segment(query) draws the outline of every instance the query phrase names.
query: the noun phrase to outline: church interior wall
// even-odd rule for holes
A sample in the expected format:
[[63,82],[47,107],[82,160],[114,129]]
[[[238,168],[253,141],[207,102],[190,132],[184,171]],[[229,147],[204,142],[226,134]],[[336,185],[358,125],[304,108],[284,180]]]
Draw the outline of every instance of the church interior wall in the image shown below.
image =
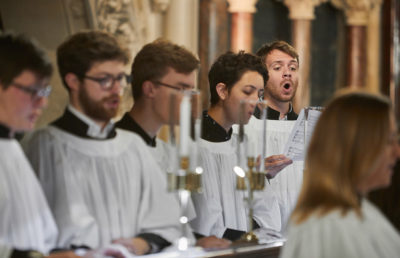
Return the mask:
[[[211,5],[219,0],[132,0],[128,1],[118,0],[18,0],[3,0],[0,4],[0,12],[4,29],[25,33],[37,39],[47,51],[53,63],[56,63],[55,55],[56,47],[70,34],[85,29],[99,29],[109,31],[128,44],[133,57],[143,45],[159,37],[163,37],[185,46],[199,55],[200,43],[208,42],[209,50],[215,48],[212,37],[207,41],[201,39],[204,35],[200,33],[200,5],[207,1]],[[310,91],[310,98],[309,105],[321,105],[332,96],[335,90],[344,86],[346,73],[344,69],[346,62],[345,57],[347,48],[345,44],[346,30],[345,12],[335,6],[329,1],[322,0],[314,9],[315,17],[312,21],[311,31]],[[292,43],[292,21],[289,16],[289,9],[286,4],[294,1],[258,0],[255,5],[256,10],[253,16],[253,37],[252,50],[256,51],[263,43],[276,39],[281,39]],[[42,126],[60,115],[67,102],[67,95],[56,72],[51,81],[54,91],[49,100],[49,106],[37,125]],[[366,89],[379,91],[381,78],[380,70],[382,59],[380,55],[380,39],[369,32],[366,42],[372,42],[374,38],[378,38],[377,43],[369,43],[368,52],[371,57],[373,52],[376,56],[368,59],[367,82],[376,86],[366,85]],[[379,33],[381,29],[380,21],[381,11],[377,10],[378,17],[371,21],[369,26]],[[214,52],[219,54],[230,49],[230,29],[227,30],[227,43]],[[124,100],[123,110],[129,109],[132,104],[129,92]],[[207,98],[208,83],[200,78],[201,83],[199,87]],[[216,53],[203,63],[202,69],[206,69],[216,58]],[[228,17],[226,27],[231,28],[231,14],[226,10]],[[398,0],[388,0],[387,1],[398,2]],[[341,2],[336,0],[331,2]]]
[[[1,0],[0,5],[0,29],[26,34],[37,39],[47,52],[52,62],[56,65],[56,48],[67,36],[81,30],[90,29],[102,29],[114,34],[130,46],[132,57],[145,44],[159,37],[165,37],[188,48],[201,56],[199,49],[205,47],[211,53],[203,64],[201,71],[208,67],[216,56],[230,48],[230,29],[219,34],[219,30],[207,31],[209,39],[204,40],[199,28],[205,25],[201,23],[203,17],[199,17],[201,5],[207,2],[211,5],[219,0],[49,0]],[[345,85],[346,49],[346,22],[343,12],[325,1],[315,8],[315,18],[312,22],[310,89],[310,105],[321,105],[332,96],[335,91]],[[366,88],[372,91],[381,91],[396,100],[395,107],[399,108],[397,101],[399,97],[398,91],[400,78],[399,28],[400,14],[399,0],[382,0],[383,10],[375,10],[374,15],[369,22],[369,34],[366,39],[368,43],[368,76]],[[283,1],[271,0],[258,0],[254,15],[252,48],[254,52],[265,42],[276,39],[280,39],[292,42],[292,28],[288,10]],[[55,73],[50,82],[53,88],[48,107],[39,121],[38,126],[43,126],[62,114],[68,100],[67,94],[55,69]],[[383,192],[375,195],[377,202],[385,203],[386,215],[392,215],[392,221],[400,221],[399,205],[392,205],[398,201],[398,191],[395,186],[399,181],[399,172],[393,182],[390,198]],[[220,17],[225,24],[220,25],[222,29],[231,28],[230,15],[226,14]],[[125,97],[123,109],[127,110],[132,104],[128,93]],[[203,80],[200,86],[203,92],[207,93],[207,83]],[[207,27],[218,22],[207,23]],[[209,45],[203,47],[204,42]]]

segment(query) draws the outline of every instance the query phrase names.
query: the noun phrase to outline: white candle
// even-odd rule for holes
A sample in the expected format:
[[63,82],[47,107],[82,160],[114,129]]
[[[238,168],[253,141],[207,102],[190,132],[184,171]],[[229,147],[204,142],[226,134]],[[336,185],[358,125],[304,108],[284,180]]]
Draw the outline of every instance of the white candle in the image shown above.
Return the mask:
[[187,157],[189,154],[190,129],[190,118],[191,114],[190,95],[185,94],[181,102],[180,107],[180,145],[179,143],[180,149],[180,156],[183,157]]
[[247,157],[251,157],[255,158],[257,157],[258,149],[258,142],[257,140],[250,137],[249,136],[247,143]]
[[[261,133],[262,143],[262,149],[261,158],[262,162],[266,157],[267,153],[267,111],[268,113],[267,105],[264,105],[261,113],[262,115],[263,129]],[[263,171],[265,170],[265,166],[263,165],[261,170]]]

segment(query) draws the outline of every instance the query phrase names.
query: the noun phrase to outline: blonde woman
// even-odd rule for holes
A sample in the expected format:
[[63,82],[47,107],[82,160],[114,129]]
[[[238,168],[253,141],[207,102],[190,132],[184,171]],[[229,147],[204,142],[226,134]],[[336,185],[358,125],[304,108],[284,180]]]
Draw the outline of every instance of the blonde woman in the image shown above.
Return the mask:
[[336,97],[330,102],[321,116],[315,129],[308,151],[305,167],[303,187],[297,205],[291,217],[288,239],[282,252],[281,257],[398,257],[400,253],[400,236],[375,206],[364,197],[372,190],[390,185],[393,168],[399,155],[395,120],[390,101],[383,97],[353,92]]

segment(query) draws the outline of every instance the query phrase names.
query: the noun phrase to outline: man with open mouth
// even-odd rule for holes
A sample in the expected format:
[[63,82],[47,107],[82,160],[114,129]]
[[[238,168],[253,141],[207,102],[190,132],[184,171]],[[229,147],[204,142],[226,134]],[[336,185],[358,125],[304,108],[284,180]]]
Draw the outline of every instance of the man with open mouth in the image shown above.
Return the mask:
[[[281,233],[285,236],[287,221],[296,203],[299,191],[301,187],[303,175],[303,161],[293,161],[288,157],[282,155],[284,146],[288,138],[298,116],[293,109],[291,102],[295,95],[298,85],[298,78],[299,58],[295,49],[285,41],[276,41],[264,45],[257,51],[257,55],[261,57],[268,71],[269,77],[264,90],[263,99],[267,101],[267,118],[266,145],[266,157],[265,168],[270,182],[269,186],[276,195],[278,199],[281,217]],[[246,126],[245,131],[249,138],[258,138],[262,133],[263,127],[260,112],[257,108],[254,115]]]

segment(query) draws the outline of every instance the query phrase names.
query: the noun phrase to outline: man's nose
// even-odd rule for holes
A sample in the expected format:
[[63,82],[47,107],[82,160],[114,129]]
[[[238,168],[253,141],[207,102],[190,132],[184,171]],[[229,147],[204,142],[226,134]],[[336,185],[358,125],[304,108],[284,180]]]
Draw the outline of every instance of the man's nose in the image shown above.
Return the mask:
[[282,77],[285,78],[291,78],[291,73],[289,68],[284,68],[283,71]]
[[124,85],[121,81],[117,80],[113,83],[111,90],[112,93],[117,93],[115,94],[122,95],[124,91],[125,87],[126,89],[126,85]]
[[48,103],[48,97],[40,96],[36,96],[34,100],[34,106],[39,108],[43,108],[47,107]]

